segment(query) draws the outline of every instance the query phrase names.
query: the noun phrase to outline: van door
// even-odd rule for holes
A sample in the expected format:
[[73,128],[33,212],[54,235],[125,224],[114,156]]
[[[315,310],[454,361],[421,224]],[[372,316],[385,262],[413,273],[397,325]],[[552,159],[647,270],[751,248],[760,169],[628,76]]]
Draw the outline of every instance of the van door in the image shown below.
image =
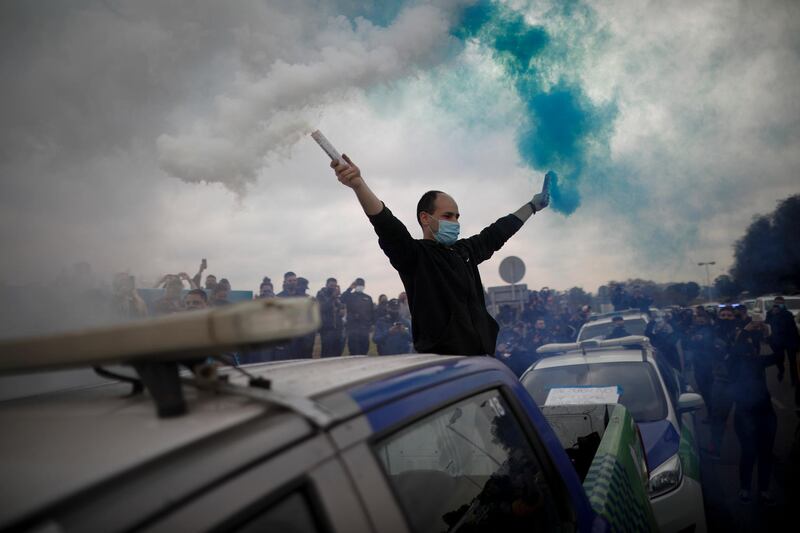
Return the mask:
[[146,529],[153,532],[196,531],[226,531],[247,533],[259,531],[273,531],[305,533],[373,531],[358,500],[354,488],[333,447],[325,435],[318,435],[283,452],[260,464],[251,466],[229,481],[197,497],[176,511]]

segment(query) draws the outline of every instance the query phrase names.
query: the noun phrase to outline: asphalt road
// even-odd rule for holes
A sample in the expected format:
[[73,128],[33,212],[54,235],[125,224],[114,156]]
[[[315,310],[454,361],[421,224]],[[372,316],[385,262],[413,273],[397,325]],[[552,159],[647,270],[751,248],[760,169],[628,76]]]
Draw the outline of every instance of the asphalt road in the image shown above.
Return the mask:
[[[777,368],[772,366],[767,369],[767,383],[772,396],[772,403],[777,416],[777,431],[773,452],[773,468],[771,492],[776,501],[774,506],[761,505],[754,496],[752,503],[743,503],[738,499],[739,484],[738,467],[740,450],[733,426],[733,412],[728,420],[720,460],[713,460],[701,452],[701,472],[708,530],[716,532],[793,531],[799,531],[800,500],[800,412],[795,409],[794,390],[789,382],[788,361],[786,375],[782,382],[777,382]],[[708,415],[703,410],[697,417],[700,448],[707,447],[710,439],[710,425],[699,422]],[[754,484],[758,473],[753,473]]]

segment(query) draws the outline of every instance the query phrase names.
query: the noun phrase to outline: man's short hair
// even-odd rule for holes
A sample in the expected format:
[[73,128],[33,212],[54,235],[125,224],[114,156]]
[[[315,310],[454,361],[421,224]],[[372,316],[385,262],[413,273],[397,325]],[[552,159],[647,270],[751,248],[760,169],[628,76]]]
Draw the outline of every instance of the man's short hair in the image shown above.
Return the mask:
[[296,277],[296,274],[290,270],[283,275],[284,280],[290,277]]
[[422,224],[419,216],[422,211],[432,215],[435,210],[435,201],[439,193],[440,194],[445,194],[441,191],[435,190],[431,190],[423,194],[418,203],[416,213],[417,220],[422,228]]
[[326,284],[332,282],[337,283],[337,279],[332,277],[331,277],[326,280]]
[[362,278],[356,278],[355,283],[357,285],[365,285],[365,280]]
[[186,295],[187,298],[190,295],[197,295],[201,297],[203,301],[207,303],[208,301],[208,296],[206,292],[202,289],[193,289],[189,291],[188,291]]

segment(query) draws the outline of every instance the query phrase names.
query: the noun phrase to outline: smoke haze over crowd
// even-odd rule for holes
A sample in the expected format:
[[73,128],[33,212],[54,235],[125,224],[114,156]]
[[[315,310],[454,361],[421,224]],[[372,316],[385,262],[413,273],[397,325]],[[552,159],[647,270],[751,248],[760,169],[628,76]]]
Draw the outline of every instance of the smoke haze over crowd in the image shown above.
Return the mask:
[[560,174],[552,211],[541,214],[483,268],[485,285],[500,284],[496,266],[506,255],[518,255],[528,263],[527,284],[593,289],[611,278],[705,279],[696,262],[714,260],[722,271],[731,264],[732,246],[755,214],[771,211],[778,200],[798,192],[800,119],[800,8],[796,2],[705,1],[694,4],[551,2],[432,1],[388,2],[123,2],[110,0],[62,3],[5,1],[0,8],[2,88],[0,231],[6,250],[0,263],[0,280],[18,284],[56,277],[60,268],[85,259],[103,274],[128,269],[146,278],[194,268],[201,257],[209,257],[209,272],[226,275],[238,287],[254,289],[265,274],[277,279],[288,269],[306,276],[316,288],[331,274],[347,284],[358,275],[367,279],[367,292],[396,294],[402,288],[351,193],[335,181],[325,156],[306,134],[317,127],[357,163],[376,192],[415,233],[414,206],[424,190],[444,189],[458,200],[464,233],[471,234],[528,200],[549,168]]

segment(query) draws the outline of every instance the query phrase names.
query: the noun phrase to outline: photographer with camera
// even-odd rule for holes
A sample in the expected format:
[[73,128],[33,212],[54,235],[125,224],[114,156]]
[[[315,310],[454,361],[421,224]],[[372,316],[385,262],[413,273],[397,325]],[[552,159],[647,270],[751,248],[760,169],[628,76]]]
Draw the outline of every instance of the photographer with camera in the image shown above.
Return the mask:
[[768,332],[768,327],[761,321],[751,321],[742,327],[737,329],[734,342],[731,347],[731,356],[736,359],[739,369],[733,385],[733,393],[735,406],[734,419],[734,429],[740,445],[741,453],[739,466],[740,488],[739,497],[742,502],[749,502],[751,498],[753,468],[758,464],[758,475],[757,486],[759,493],[759,499],[762,504],[771,504],[775,502],[769,492],[773,450],[777,427],[777,420],[766,381],[765,368],[776,363],[776,355],[760,356],[760,342]]
[[183,302],[181,297],[184,286],[182,280],[185,277],[189,277],[184,273],[178,275],[168,274],[161,279],[155,287],[158,288],[163,286],[164,290],[164,295],[153,304],[153,309],[156,315],[170,314],[184,310]]

